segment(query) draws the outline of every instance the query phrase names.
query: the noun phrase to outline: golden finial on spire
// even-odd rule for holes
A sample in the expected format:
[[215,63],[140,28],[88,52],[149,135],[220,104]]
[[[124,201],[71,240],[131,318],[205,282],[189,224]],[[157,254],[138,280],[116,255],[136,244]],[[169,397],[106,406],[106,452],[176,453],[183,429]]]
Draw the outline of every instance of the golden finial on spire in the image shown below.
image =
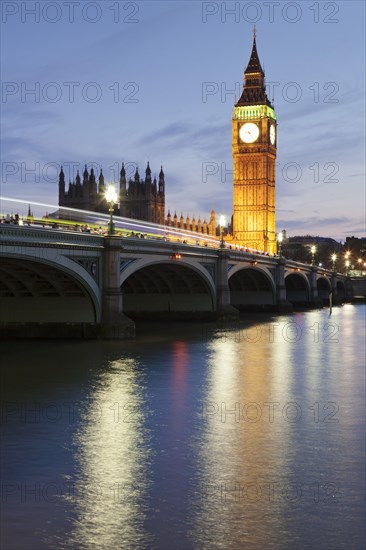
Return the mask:
[[254,23],[253,32],[254,39],[256,39],[256,26]]

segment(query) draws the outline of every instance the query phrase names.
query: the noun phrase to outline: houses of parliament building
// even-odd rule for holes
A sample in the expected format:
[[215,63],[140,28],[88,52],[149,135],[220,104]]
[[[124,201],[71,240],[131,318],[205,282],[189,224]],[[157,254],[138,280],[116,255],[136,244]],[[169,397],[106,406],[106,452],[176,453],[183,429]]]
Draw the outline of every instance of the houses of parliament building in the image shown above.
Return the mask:
[[[188,217],[184,218],[182,212],[179,220],[176,211],[172,217],[170,210],[165,217],[165,177],[162,166],[158,178],[152,179],[149,162],[145,171],[145,180],[141,179],[137,168],[133,178],[126,179],[126,170],[122,162],[119,185],[119,202],[115,209],[115,214],[123,217],[165,225],[211,235],[216,235],[216,217],[213,209],[209,221]],[[59,206],[81,209],[90,211],[108,213],[109,205],[105,199],[106,185],[102,169],[97,179],[92,167],[89,173],[86,165],[81,179],[78,171],[74,182],[69,182],[66,192],[65,175],[62,166],[59,176]]]
[[[165,177],[162,166],[160,171],[158,180],[151,177],[151,169],[148,162],[145,174],[145,180],[141,179],[137,167],[134,177],[127,182],[124,164],[120,170],[119,191],[119,202],[115,209],[115,214],[124,217],[161,224],[165,224]],[[105,199],[106,186],[102,169],[97,179],[93,168],[89,171],[85,165],[82,181],[78,171],[74,182],[69,182],[67,192],[65,186],[65,175],[62,167],[59,176],[59,206],[75,208],[85,210],[108,213],[109,206]]]

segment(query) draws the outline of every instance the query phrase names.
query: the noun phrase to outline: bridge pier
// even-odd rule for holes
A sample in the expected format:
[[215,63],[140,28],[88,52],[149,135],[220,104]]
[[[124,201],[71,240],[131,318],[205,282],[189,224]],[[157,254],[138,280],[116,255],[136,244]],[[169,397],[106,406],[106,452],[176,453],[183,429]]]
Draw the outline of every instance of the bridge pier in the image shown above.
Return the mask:
[[350,277],[347,277],[345,284],[346,288],[346,299],[349,300],[353,300],[353,299],[355,295],[355,286],[352,281]]
[[310,302],[311,306],[315,308],[319,307],[323,307],[323,302],[319,297],[317,283],[317,270],[316,266],[312,266],[309,274],[310,290]]
[[225,321],[236,321],[239,317],[239,311],[230,304],[230,290],[228,280],[228,265],[229,253],[224,247],[219,250],[217,265],[216,291],[217,299],[217,319]]
[[286,293],[285,278],[285,270],[286,260],[281,258],[277,262],[275,273],[276,295],[276,309],[281,312],[284,311],[292,311],[293,307],[291,303],[287,301]]
[[123,298],[120,286],[120,254],[122,247],[122,240],[116,237],[106,237],[104,241],[103,272],[102,301],[102,314],[100,328],[100,337],[107,339],[121,339],[130,338],[135,336],[135,325],[133,321],[123,314]]
[[338,297],[337,280],[337,273],[335,272],[333,272],[330,279],[331,283],[332,295],[332,302],[334,305],[342,303],[341,302],[341,300],[339,296]]
[[333,272],[330,279],[331,283],[331,287],[333,295],[333,297],[334,299],[337,295],[337,276],[336,272]]

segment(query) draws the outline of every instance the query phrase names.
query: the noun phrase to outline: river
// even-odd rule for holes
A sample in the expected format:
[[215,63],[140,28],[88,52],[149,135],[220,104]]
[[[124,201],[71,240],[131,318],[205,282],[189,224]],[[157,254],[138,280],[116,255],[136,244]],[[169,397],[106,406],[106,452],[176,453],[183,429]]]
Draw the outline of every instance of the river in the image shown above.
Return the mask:
[[135,342],[25,341],[2,342],[2,511],[1,550],[99,550],[292,549],[363,549],[365,544],[365,305],[347,304],[334,308],[331,317],[327,309],[272,316],[254,315],[231,327],[194,323],[140,325]]

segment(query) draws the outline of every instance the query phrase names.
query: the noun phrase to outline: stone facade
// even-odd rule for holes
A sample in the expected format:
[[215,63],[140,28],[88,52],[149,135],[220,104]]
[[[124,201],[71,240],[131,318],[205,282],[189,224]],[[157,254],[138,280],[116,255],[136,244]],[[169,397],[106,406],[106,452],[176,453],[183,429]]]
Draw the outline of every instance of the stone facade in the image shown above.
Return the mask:
[[[141,179],[137,167],[133,180],[131,177],[127,182],[125,168],[123,163],[120,173],[119,192],[119,201],[115,208],[115,214],[129,218],[161,224],[165,222],[165,177],[162,166],[158,178],[152,179],[150,166],[148,162],[145,174],[145,180]],[[74,181],[69,183],[67,192],[65,188],[65,176],[62,167],[59,176],[59,206],[69,207],[78,209],[108,213],[109,206],[105,199],[106,186],[102,169],[97,180],[92,167],[89,173],[86,165],[82,180],[78,171]]]

